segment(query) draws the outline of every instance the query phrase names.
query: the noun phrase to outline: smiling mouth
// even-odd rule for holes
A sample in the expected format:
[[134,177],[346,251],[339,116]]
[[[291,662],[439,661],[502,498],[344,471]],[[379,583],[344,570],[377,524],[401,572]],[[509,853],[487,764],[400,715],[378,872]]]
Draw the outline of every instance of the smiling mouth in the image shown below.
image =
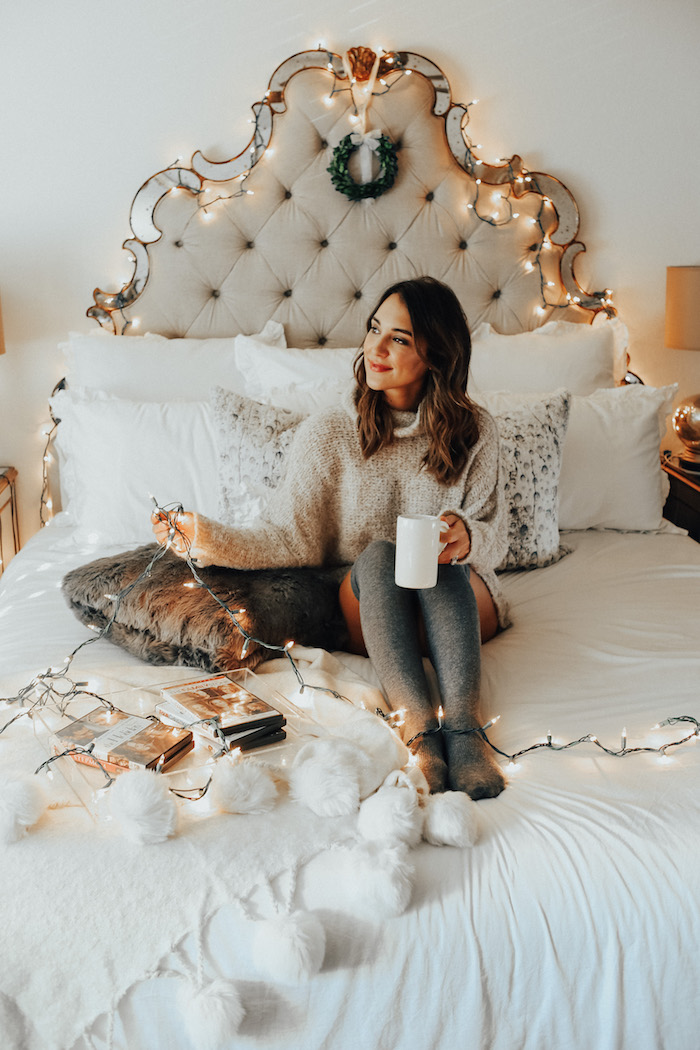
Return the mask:
[[376,372],[386,372],[391,370],[390,367],[382,365],[373,361],[369,361],[369,367],[371,371]]

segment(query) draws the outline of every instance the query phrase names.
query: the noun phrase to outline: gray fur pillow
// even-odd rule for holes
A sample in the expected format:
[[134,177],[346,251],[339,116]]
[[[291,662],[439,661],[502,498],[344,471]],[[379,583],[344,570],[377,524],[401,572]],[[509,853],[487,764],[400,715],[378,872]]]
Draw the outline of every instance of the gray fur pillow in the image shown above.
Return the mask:
[[[137,585],[121,601],[117,618],[104,637],[140,658],[152,664],[176,664],[217,671],[246,666],[252,668],[272,654],[253,641],[245,658],[241,656],[244,640],[230,618],[204,587],[184,588],[193,579],[187,564],[168,551],[153,565],[150,575]],[[291,639],[303,644],[329,649],[342,649],[348,643],[338,601],[338,585],[346,569],[301,568],[246,570],[211,567],[198,569],[199,576],[230,609],[243,608],[247,611],[239,618],[248,633],[268,644],[282,645]],[[105,596],[118,593],[133,584],[147,567],[158,548],[154,543],[127,552],[99,559],[69,572],[62,582],[63,595],[81,622],[102,628],[110,621],[115,603]]]

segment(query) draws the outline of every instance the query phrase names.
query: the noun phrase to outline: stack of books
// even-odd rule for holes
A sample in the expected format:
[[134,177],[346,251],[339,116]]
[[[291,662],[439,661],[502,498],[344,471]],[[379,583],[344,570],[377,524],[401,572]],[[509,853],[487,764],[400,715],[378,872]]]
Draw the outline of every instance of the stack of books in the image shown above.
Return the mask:
[[230,750],[236,748],[245,751],[281,742],[286,738],[285,725],[287,720],[278,710],[234,681],[226,673],[196,680],[161,689],[161,698],[155,709],[157,716],[168,725],[185,727],[214,745],[224,745]]
[[[102,768],[109,773],[118,774],[130,769],[146,768],[161,772],[167,770],[194,747],[193,733],[181,728],[174,730],[154,720],[100,706],[56,731],[52,743],[52,751],[59,756],[67,751],[76,762]],[[82,749],[75,752],[72,748]]]

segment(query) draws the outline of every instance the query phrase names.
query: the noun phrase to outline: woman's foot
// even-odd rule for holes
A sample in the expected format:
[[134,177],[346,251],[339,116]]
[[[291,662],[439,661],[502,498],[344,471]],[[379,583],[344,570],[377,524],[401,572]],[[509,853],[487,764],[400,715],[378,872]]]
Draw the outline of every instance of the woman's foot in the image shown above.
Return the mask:
[[[445,792],[446,788],[448,769],[445,759],[442,735],[441,731],[424,736],[420,736],[411,743],[409,749],[414,754],[418,766],[424,775],[431,793]],[[404,732],[404,739],[408,742],[414,734],[421,731],[415,730],[411,733]]]
[[468,733],[452,732],[446,729],[444,732],[448,774],[447,782],[451,790],[462,791],[469,795],[473,800],[495,797],[504,790],[507,781],[489,746],[477,732]]

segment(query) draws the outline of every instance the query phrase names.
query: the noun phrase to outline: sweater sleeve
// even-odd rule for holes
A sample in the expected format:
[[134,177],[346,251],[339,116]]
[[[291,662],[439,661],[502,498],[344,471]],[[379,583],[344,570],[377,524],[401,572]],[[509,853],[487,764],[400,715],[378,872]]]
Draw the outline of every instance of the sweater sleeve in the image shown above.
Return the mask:
[[461,506],[445,513],[456,513],[464,522],[470,535],[471,545],[469,553],[464,561],[473,565],[476,571],[491,571],[499,566],[508,551],[507,518],[503,484],[499,464],[499,437],[496,425],[489,413],[482,409],[480,413],[480,435],[467,469]]
[[201,565],[214,565],[246,569],[314,565],[320,565],[331,559],[336,545],[335,501],[330,490],[337,484],[337,456],[332,439],[332,423],[325,415],[308,418],[300,426],[289,451],[285,477],[273,494],[261,518],[252,526],[243,527],[227,526],[196,513],[194,538],[190,554]]

